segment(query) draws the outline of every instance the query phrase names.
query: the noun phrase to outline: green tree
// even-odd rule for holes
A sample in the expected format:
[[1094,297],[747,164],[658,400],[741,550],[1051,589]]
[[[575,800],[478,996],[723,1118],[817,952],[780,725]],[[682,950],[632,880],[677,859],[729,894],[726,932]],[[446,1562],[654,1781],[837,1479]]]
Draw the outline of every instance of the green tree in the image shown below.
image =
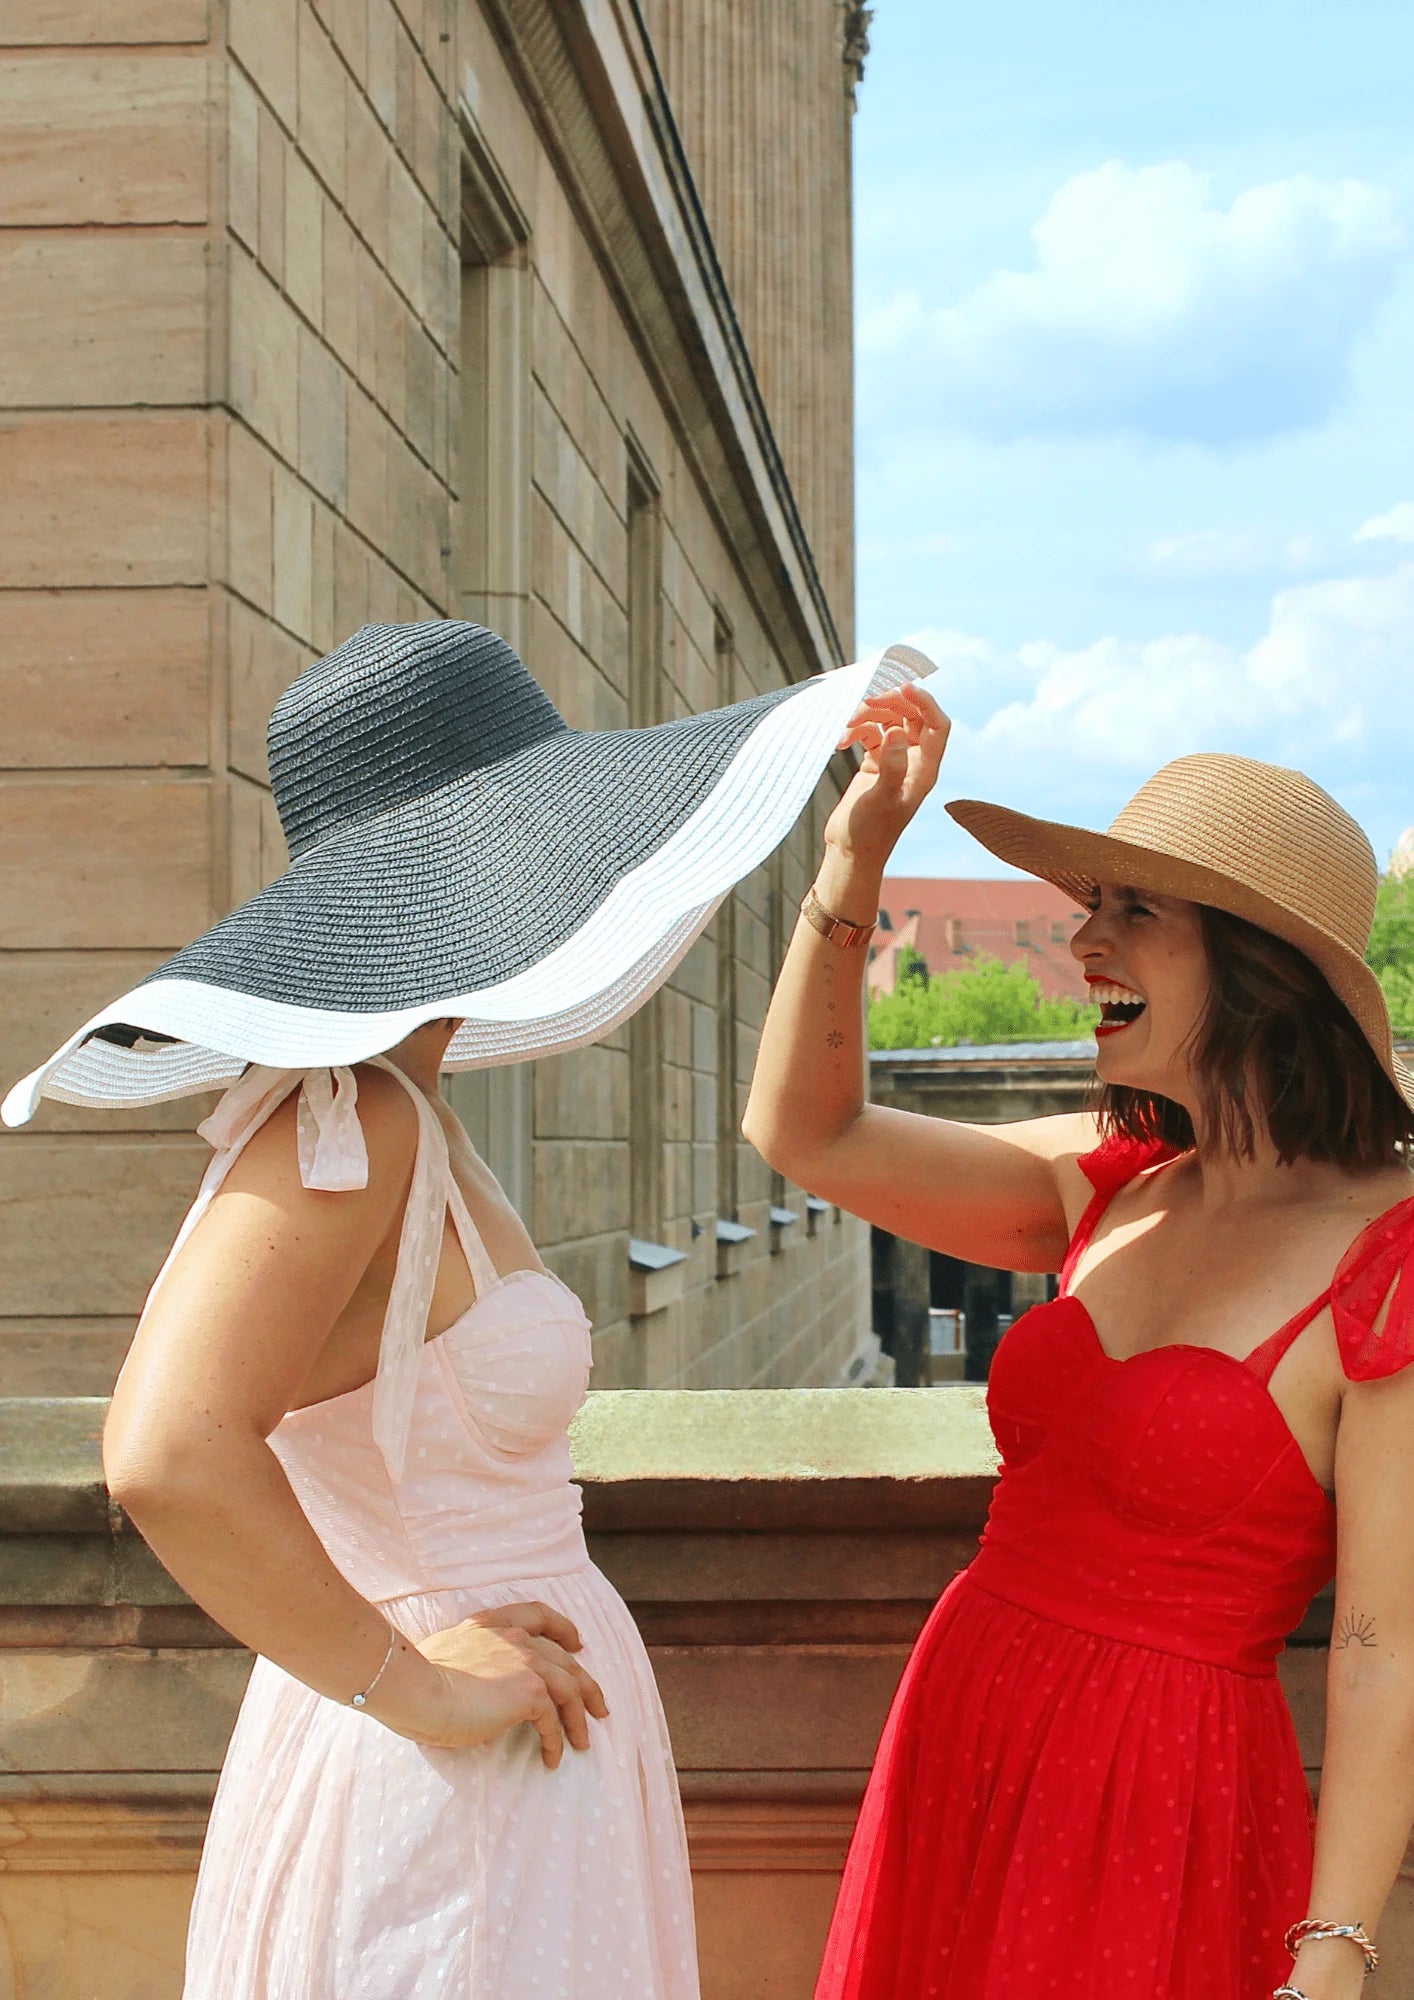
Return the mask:
[[1389,875],[1382,879],[1377,892],[1376,913],[1366,960],[1379,977],[1398,1037],[1414,1039],[1414,875],[1399,876]]
[[923,1048],[932,1046],[985,1045],[1022,1041],[1075,1040],[1092,1033],[1099,1010],[1070,999],[1047,999],[1023,959],[1007,964],[983,955],[967,967],[935,977],[919,977],[916,965],[905,974],[902,966],[895,992],[872,997],[869,1010],[870,1047],[878,1049]]

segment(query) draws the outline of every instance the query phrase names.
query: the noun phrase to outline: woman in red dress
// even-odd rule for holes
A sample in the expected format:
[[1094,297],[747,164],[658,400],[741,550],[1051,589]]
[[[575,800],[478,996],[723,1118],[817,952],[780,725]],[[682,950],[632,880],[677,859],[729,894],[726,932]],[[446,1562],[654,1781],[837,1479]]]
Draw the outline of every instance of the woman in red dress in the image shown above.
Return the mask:
[[[942,1597],[912,1655],[887,1722],[845,1872],[816,2000],[1268,2000],[1355,2000],[1414,1819],[1414,1357],[1414,1079],[1397,1058],[1379,985],[1363,963],[1378,871],[1363,833],[1330,798],[1299,774],[1231,757],[1184,758],[1157,774],[1103,836],[967,801],[950,808],[994,853],[1071,891],[1091,912],[1072,943],[1100,1008],[1097,1113],[976,1128],[866,1104],[859,985],[889,852],[936,779],[949,727],[924,686],[867,705],[850,733],[867,755],[827,829],[824,860],[773,996],[744,1129],[779,1171],[897,1234],[982,1265],[1061,1274],[1060,1297],[1020,1318],[999,1347],[987,1400],[1003,1465],[979,1554]],[[1313,1815],[1275,1660],[1311,1597],[1334,1577],[1336,1586],[1320,1814]]]

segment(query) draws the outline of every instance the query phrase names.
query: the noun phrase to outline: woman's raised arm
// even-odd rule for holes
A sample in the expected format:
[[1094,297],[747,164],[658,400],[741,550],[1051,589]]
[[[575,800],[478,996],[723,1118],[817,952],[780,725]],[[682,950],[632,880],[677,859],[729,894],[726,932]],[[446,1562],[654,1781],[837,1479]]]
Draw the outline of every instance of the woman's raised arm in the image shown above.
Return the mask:
[[[1096,1143],[1094,1120],[1082,1114],[993,1127],[963,1125],[866,1103],[862,947],[833,943],[803,916],[796,927],[767,1014],[743,1126],[744,1135],[775,1168],[811,1191],[898,1235],[973,1261],[1011,1269],[1045,1271],[1058,1269],[1075,1220],[1092,1192],[1075,1162]],[[897,840],[936,782],[950,724],[926,689],[914,683],[864,705],[845,740],[865,748],[862,765],[828,822],[815,893],[827,913],[854,925],[871,925],[877,913],[884,871]]]

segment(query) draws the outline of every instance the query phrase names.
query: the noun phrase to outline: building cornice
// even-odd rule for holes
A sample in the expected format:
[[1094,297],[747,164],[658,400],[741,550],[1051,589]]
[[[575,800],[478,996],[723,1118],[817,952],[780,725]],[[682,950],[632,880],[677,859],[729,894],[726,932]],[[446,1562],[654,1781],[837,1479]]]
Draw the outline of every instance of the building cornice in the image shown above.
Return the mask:
[[856,101],[858,88],[863,79],[865,63],[869,50],[869,28],[873,18],[874,9],[871,5],[859,4],[859,0],[843,0],[843,41],[842,52],[846,78],[846,89],[852,106]]

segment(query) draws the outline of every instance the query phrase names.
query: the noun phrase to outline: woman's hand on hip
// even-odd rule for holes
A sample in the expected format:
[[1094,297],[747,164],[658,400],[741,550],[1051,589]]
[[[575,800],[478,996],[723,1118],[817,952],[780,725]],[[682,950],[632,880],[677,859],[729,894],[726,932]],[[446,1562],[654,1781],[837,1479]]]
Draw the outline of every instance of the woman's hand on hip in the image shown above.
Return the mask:
[[885,694],[868,698],[854,715],[839,748],[857,744],[865,753],[858,771],[826,823],[825,843],[861,861],[883,867],[901,835],[936,782],[952,724],[931,694],[913,682]]
[[422,1688],[412,1713],[393,1701],[370,1704],[370,1712],[399,1733],[432,1748],[479,1747],[521,1723],[530,1723],[540,1735],[543,1764],[551,1770],[560,1763],[566,1739],[575,1750],[589,1748],[589,1717],[607,1718],[607,1705],[600,1686],[551,1633],[557,1631],[577,1648],[579,1637],[570,1621],[540,1605],[525,1605],[481,1613],[418,1642],[417,1649],[438,1672],[431,1700]]

